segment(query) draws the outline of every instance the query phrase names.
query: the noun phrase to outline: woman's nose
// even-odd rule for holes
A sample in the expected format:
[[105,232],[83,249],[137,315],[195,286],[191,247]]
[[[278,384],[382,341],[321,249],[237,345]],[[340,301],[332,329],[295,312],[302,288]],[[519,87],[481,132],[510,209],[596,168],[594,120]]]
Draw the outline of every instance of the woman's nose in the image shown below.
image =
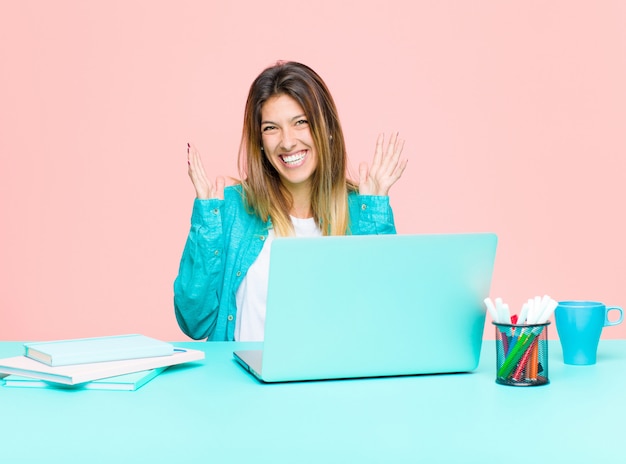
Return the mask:
[[281,148],[287,151],[288,151],[295,147],[296,143],[296,139],[294,135],[291,130],[291,129],[288,128],[282,131]]

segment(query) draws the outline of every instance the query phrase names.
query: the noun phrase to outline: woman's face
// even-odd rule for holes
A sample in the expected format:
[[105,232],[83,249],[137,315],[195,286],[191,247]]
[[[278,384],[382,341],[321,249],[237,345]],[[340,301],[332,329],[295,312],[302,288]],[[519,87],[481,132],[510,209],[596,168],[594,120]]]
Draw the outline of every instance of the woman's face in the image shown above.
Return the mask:
[[261,126],[262,142],[265,155],[278,172],[283,183],[289,190],[309,186],[313,174],[317,167],[318,160],[309,124],[303,109],[296,100],[286,94],[279,94],[268,99],[261,108]]

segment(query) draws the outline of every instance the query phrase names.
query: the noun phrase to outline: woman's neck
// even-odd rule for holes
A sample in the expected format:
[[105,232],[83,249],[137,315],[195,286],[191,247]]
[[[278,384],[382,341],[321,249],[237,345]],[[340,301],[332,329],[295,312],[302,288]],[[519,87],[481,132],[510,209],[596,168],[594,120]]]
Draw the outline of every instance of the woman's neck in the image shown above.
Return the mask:
[[291,216],[304,219],[313,217],[313,212],[311,204],[311,189],[306,186],[297,186],[297,188],[288,188],[292,198],[292,205],[289,212]]

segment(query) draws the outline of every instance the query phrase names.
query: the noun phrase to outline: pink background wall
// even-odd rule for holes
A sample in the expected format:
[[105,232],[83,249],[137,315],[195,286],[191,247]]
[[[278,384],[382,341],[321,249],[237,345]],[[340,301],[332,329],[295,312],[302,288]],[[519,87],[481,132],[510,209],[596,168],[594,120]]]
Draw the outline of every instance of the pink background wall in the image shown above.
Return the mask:
[[[344,125],[352,166],[370,159],[377,132],[399,130],[407,141],[405,151],[410,160],[405,176],[391,192],[399,233],[494,231],[500,239],[491,297],[501,296],[517,311],[526,298],[546,293],[557,299],[596,299],[613,304],[626,304],[626,262],[623,179],[626,168],[626,2],[617,1],[426,1],[416,0],[291,2],[178,0],[0,1],[0,340],[24,340],[77,337],[136,332],[171,340],[186,340],[176,325],[172,307],[172,285],[187,232],[194,193],[186,173],[186,142],[195,142],[211,172],[234,176],[244,102],[250,82],[263,68],[281,58],[307,63],[322,75],[336,98]],[[604,337],[626,337],[626,325],[604,330]]]

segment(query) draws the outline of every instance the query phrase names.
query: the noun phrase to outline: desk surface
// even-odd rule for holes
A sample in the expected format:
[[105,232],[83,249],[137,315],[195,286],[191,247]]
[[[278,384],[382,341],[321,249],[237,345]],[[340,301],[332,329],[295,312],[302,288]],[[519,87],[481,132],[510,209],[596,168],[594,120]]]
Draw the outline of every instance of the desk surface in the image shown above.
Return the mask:
[[[257,382],[233,360],[232,350],[256,346],[252,344],[222,343],[180,343],[176,345],[205,350],[207,359],[200,363],[172,367],[137,391],[74,391],[0,387],[0,455],[3,462],[133,462],[138,463],[183,462],[396,463],[404,462],[449,463],[625,462],[622,425],[626,412],[626,340],[601,340],[596,366],[564,366],[558,341],[549,342],[549,385],[538,387],[509,387],[495,384],[495,342],[485,340],[478,370],[468,374],[440,375],[312,382],[267,385]],[[21,343],[0,342],[0,358],[21,354]]]

